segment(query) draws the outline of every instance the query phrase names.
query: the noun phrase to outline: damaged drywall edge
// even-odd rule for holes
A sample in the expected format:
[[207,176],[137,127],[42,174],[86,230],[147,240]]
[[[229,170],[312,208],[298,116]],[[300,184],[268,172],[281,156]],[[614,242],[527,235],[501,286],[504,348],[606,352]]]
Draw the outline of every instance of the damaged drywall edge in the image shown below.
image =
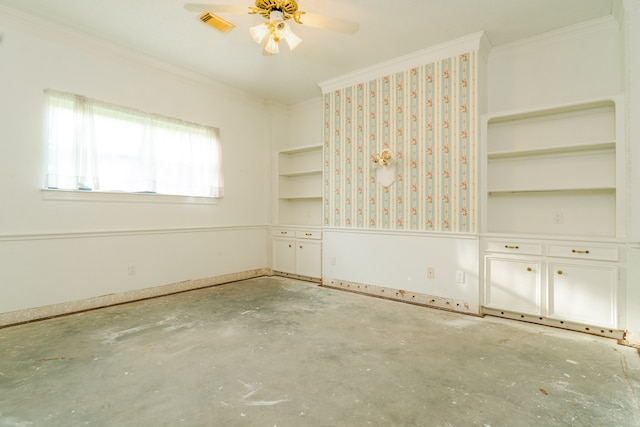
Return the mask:
[[413,292],[369,284],[365,284],[336,279],[322,279],[322,286],[388,299],[423,306],[457,312],[470,315],[481,316],[480,307],[469,303],[465,301]]
[[264,276],[270,275],[271,270],[267,268],[258,269],[212,277],[202,279],[188,280],[160,286],[100,296],[81,300],[19,310],[0,314],[0,328],[55,317],[121,304],[203,288]]

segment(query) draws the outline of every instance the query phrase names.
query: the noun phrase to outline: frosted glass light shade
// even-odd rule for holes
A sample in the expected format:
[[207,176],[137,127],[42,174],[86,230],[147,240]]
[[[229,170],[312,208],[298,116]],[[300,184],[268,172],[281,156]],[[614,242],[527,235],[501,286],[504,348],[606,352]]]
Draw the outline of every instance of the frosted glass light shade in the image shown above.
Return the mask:
[[296,48],[302,41],[302,39],[300,38],[292,32],[289,25],[285,24],[285,25],[284,29],[280,32],[280,37],[284,39],[287,43],[290,49],[292,50]]
[[275,54],[279,53],[279,44],[275,40],[273,37],[270,37],[267,42],[264,48],[265,52],[266,52],[270,54]]
[[266,23],[264,23],[251,27],[250,28],[250,33],[252,37],[257,43],[261,43],[270,32],[269,28]]

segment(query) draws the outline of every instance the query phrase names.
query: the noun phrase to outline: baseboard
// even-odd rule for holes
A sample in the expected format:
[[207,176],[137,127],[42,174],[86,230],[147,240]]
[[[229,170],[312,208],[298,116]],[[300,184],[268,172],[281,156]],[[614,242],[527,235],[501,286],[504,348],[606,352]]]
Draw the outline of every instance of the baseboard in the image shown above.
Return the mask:
[[252,278],[270,275],[271,271],[269,268],[258,269],[195,280],[187,280],[175,283],[154,287],[101,296],[80,300],[8,312],[0,314],[0,328],[84,311],[137,301],[161,296],[219,285]]
[[358,283],[335,279],[322,279],[322,286],[368,295],[391,300],[440,309],[478,316],[480,315],[480,307],[468,303],[464,301],[412,292],[391,288],[373,285]]

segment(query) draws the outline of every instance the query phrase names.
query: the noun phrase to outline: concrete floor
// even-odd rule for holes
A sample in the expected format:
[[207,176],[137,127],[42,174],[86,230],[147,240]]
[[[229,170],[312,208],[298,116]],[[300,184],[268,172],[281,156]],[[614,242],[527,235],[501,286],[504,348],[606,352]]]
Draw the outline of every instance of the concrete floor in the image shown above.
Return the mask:
[[261,278],[88,312],[0,330],[0,426],[280,426],[599,426],[640,426],[640,357],[638,350],[618,345],[613,340],[496,318],[478,318],[328,289],[309,283],[279,278]]

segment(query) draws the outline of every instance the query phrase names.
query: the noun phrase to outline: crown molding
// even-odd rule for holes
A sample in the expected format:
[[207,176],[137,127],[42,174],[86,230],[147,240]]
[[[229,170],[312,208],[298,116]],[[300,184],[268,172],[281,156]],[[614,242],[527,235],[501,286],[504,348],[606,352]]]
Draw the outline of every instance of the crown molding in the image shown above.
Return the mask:
[[329,80],[323,81],[318,83],[324,93],[386,76],[409,69],[434,62],[464,53],[480,50],[484,58],[491,48],[491,44],[483,31],[444,43],[368,67]]
[[595,32],[602,29],[608,28],[612,26],[619,28],[619,22],[611,15],[587,21],[566,27],[525,38],[493,48],[491,52],[491,57],[505,53],[509,53],[518,48],[533,47],[551,43],[561,39],[566,39],[580,37],[586,34]]
[[[0,4],[0,24],[6,28],[18,32],[25,33],[50,42],[56,43],[114,61],[123,61],[135,67],[142,68],[154,74],[160,74],[166,77],[192,85],[204,85],[214,90],[220,95],[250,104],[265,103],[263,99],[246,92],[221,83],[197,71],[175,65],[131,48],[106,41],[84,32],[77,30],[4,6]],[[8,40],[11,35],[0,32],[0,43],[4,37]]]

